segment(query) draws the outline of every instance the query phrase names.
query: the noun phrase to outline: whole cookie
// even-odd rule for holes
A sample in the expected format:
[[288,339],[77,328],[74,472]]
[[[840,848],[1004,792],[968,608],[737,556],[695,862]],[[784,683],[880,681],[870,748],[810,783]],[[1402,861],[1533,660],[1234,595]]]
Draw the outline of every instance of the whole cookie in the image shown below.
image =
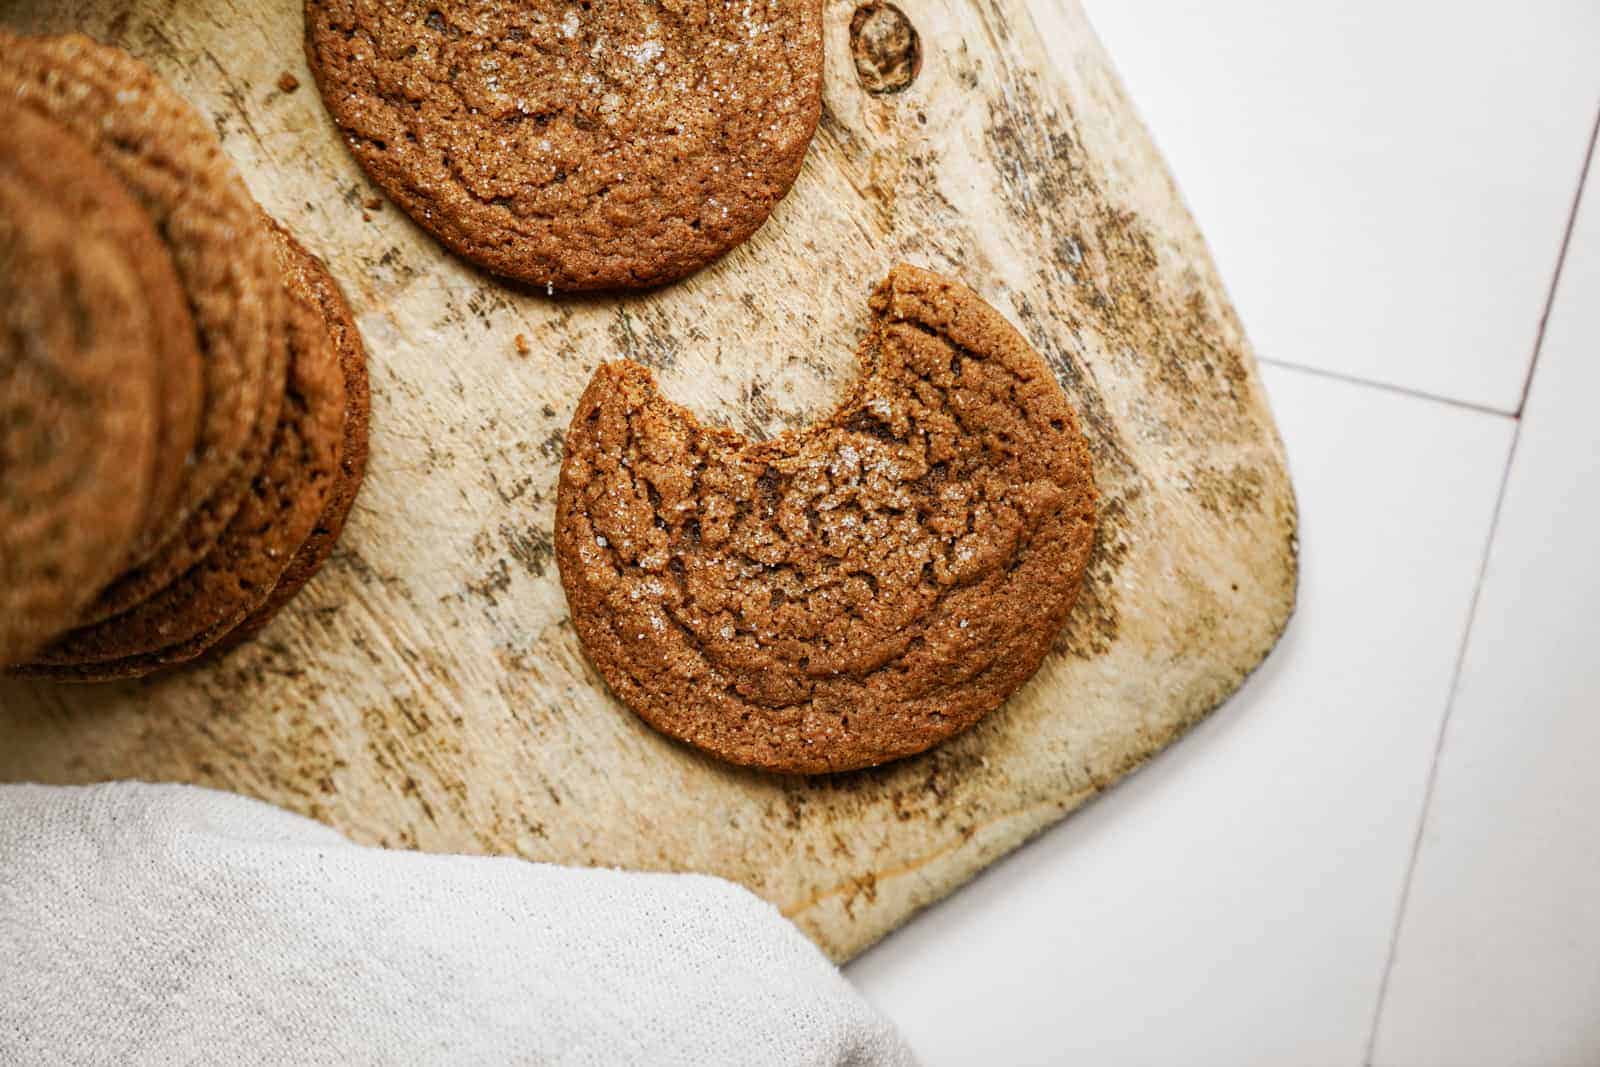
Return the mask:
[[[266,460],[234,517],[210,552],[179,579],[122,615],[67,633],[17,672],[27,676],[83,680],[136,677],[194,658],[216,643],[266,599],[323,512],[336,479],[343,431],[345,402],[340,358],[323,324],[319,308],[302,294],[292,293],[289,305],[290,368],[279,420]],[[293,268],[298,253],[285,234],[275,230],[285,271]]]
[[577,634],[613,692],[655,728],[730,762],[784,772],[815,773],[865,767],[919,752],[976,723],[1026,680],[1040,664],[1074,603],[1094,542],[1096,497],[1088,450],[1066,398],[1047,365],[1003,318],[968,289],[923,270],[899,266],[871,297],[872,325],[860,351],[863,373],[834,413],[818,425],[758,444],[726,429],[709,428],[659,394],[647,369],[625,361],[602,366],[580,401],[567,436],[557,506],[556,555]]
[[151,329],[158,389],[157,443],[149,499],[140,537],[131,548],[136,560],[162,535],[177,500],[196,439],[202,394],[199,353],[193,320],[169,252],[148,217],[117,178],[75,137],[52,121],[10,101],[0,101],[0,128],[7,132],[0,144],[0,171],[27,190],[38,205],[46,205],[74,224],[88,239],[117,250],[134,271]]
[[205,119],[134,57],[81,36],[24,37],[0,29],[0,95],[57,122],[80,140],[120,179],[148,215],[168,246],[198,332],[204,395],[193,456],[162,531],[147,540],[147,548],[176,534],[187,516],[239,469],[242,450],[258,419],[271,365],[282,358],[283,298],[270,244],[262,234],[257,208]]
[[792,185],[819,118],[822,65],[820,0],[598,0],[306,0],[306,50],[327,107],[368,176],[450,249],[493,272],[544,288],[583,290],[648,287],[677,279],[717,258],[755,232]]
[[366,352],[344,294],[323,263],[293,241],[300,265],[289,272],[285,283],[298,298],[315,302],[338,357],[343,376],[345,401],[344,424],[339,466],[326,506],[307,540],[302,544],[267,599],[210,651],[221,653],[255,637],[322,567],[336,546],[365,475],[368,453],[370,397]]
[[38,199],[32,185],[0,172],[0,376],[0,665],[18,661],[73,622],[81,605],[96,594],[126,556],[146,512],[155,454],[158,396],[154,333],[136,270],[116,247]]

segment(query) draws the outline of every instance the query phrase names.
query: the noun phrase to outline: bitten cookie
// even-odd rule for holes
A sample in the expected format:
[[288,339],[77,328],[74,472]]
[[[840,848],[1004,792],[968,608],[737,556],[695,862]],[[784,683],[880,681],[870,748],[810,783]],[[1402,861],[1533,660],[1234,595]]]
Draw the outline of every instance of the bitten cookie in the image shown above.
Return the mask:
[[[214,645],[265,601],[323,513],[336,480],[345,418],[344,378],[338,352],[324,324],[320,309],[303,291],[289,291],[290,368],[279,419],[266,460],[229,525],[208,554],[169,586],[120,616],[65,634],[17,672],[26,676],[85,681],[137,677],[193,659]],[[275,224],[272,229],[283,273],[297,269],[300,250]]]
[[211,650],[217,654],[255,637],[324,565],[338,542],[362,482],[367,464],[370,405],[367,355],[344,294],[323,263],[290,238],[290,244],[297,254],[297,263],[286,273],[285,283],[296,298],[313,303],[320,311],[323,323],[338,356],[344,384],[344,424],[339,467],[324,510],[307,540],[302,544],[267,599]]
[[757,230],[792,185],[820,115],[822,60],[820,0],[610,0],[581,4],[548,0],[306,0],[306,51],[328,109],[367,175],[426,229],[460,255],[500,275],[563,291],[648,287],[678,279],[724,254]]
[[899,266],[871,297],[872,325],[860,351],[864,372],[832,415],[817,425],[758,444],[726,429],[709,428],[659,394],[649,370],[627,361],[602,366],[581,399],[567,436],[557,504],[556,555],[576,630],[588,654],[616,695],[654,727],[726,761],[782,772],[818,773],[870,766],[915,753],[969,727],[998,705],[1037,669],[1075,601],[1094,541],[1096,496],[1088,450],[1072,410],[1048,366],[1001,316],[968,289],[925,271]]
[[21,659],[66,627],[124,560],[146,514],[156,452],[159,397],[154,330],[135,267],[124,258],[122,249],[85,230],[36,196],[32,185],[0,171],[0,379],[0,666]]
[[273,366],[282,367],[283,297],[271,246],[261,232],[258,210],[206,120],[137,60],[116,48],[99,45],[83,36],[23,37],[0,29],[0,96],[52,119],[78,138],[121,180],[148,215],[168,246],[198,332],[204,393],[192,463],[185,465],[183,483],[160,534],[147,539],[148,550],[176,535],[186,518],[240,469],[243,447],[259,420]]
[[197,433],[202,394],[200,357],[193,320],[168,250],[147,215],[121,183],[76,137],[43,116],[9,101],[0,101],[0,126],[7,134],[0,142],[0,172],[19,184],[42,207],[46,205],[76,226],[86,239],[115,250],[133,269],[150,325],[158,390],[157,444],[148,504],[139,537],[130,548],[133,560],[148,551],[148,545],[164,534],[168,517],[177,503]]

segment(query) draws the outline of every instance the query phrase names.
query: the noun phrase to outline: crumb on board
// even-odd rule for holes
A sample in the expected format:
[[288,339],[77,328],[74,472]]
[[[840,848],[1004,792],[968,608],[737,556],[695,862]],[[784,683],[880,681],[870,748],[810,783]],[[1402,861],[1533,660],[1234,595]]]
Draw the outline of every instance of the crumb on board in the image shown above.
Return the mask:
[[276,84],[280,92],[287,94],[295,92],[300,87],[300,81],[295,75],[285,70],[278,78]]
[[383,206],[383,200],[379,197],[373,196],[366,199],[363,203],[365,209],[372,212],[377,212],[382,210]]
[[516,350],[519,356],[525,358],[531,353],[531,346],[525,334],[520,333],[515,336],[514,341]]

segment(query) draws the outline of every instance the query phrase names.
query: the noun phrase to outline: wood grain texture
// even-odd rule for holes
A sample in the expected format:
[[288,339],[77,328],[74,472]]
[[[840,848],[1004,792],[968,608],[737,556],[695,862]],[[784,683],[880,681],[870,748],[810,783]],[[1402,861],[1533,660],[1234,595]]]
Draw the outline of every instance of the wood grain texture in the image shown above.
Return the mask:
[[[1026,10],[1018,0],[907,0],[899,5],[920,35],[921,70],[902,92],[864,92],[850,48],[853,2],[827,3],[825,111],[796,188],[749,243],[685,283],[637,297],[568,299],[512,290],[450,258],[397,211],[364,209],[373,194],[332,130],[303,66],[298,0],[7,0],[4,21],[31,31],[79,27],[142,55],[209,115],[259,199],[325,258],[347,288],[372,355],[373,437],[369,479],[331,564],[256,642],[219,663],[154,682],[94,689],[11,683],[0,686],[0,779],[81,782],[129,776],[237,789],[326,821],[364,842],[434,851],[512,853],[539,861],[719,873],[775,902],[837,960],[850,956],[1139,765],[1225,699],[1269,650],[1292,610],[1296,578],[1295,501],[1252,355],[1199,235],[1076,4]],[[723,767],[658,736],[608,696],[577,645],[550,553],[555,482],[573,404],[599,362],[625,355],[654,367],[667,394],[710,419],[762,437],[827,411],[852,372],[870,288],[900,259],[963,279],[1021,328],[1058,374],[1090,437],[1103,498],[1100,538],[1083,596],[1040,673],[980,726],[929,754],[881,769],[803,781]],[[287,70],[303,87],[285,94],[277,83]]]

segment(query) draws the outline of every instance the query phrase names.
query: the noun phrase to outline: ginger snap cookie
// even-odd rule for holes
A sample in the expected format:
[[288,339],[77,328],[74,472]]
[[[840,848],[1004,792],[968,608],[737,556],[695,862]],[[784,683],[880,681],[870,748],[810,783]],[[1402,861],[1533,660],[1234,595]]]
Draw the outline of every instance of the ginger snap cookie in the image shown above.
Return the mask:
[[0,665],[21,659],[72,623],[79,609],[115,572],[141,528],[147,509],[156,453],[159,402],[155,334],[136,268],[116,246],[38,198],[32,185],[0,170],[0,376]]
[[358,161],[375,183],[448,248],[495,273],[543,288],[567,291],[649,287],[678,279],[726,253],[758,229],[794,182],[821,112],[821,0],[598,0],[306,0],[306,49],[326,106]]
[[647,368],[626,361],[602,366],[581,399],[567,435],[557,503],[556,556],[576,630],[589,656],[616,695],[654,728],[729,762],[781,772],[820,773],[870,766],[922,751],[971,726],[996,707],[1038,668],[1076,599],[1094,541],[1097,506],[1089,453],[1073,412],[1048,366],[1001,315],[964,287],[922,270],[899,265],[871,296],[872,324],[860,350],[862,374],[833,413],[817,425],[760,443],[698,422],[691,413],[661,397]]
[[[337,478],[345,414],[344,376],[338,351],[324,323],[320,307],[301,289],[289,287],[289,372],[279,418],[267,457],[231,522],[210,552],[176,581],[122,615],[69,632],[16,672],[26,676],[88,681],[141,676],[196,658],[225,636],[265,601],[324,511]],[[298,269],[300,252],[285,232],[273,227],[283,273]]]
[[141,532],[130,551],[135,558],[160,534],[181,490],[185,469],[196,440],[201,400],[200,357],[192,318],[171,257],[151,221],[120,182],[78,139],[54,122],[9,101],[0,101],[0,125],[8,134],[0,144],[0,171],[34,198],[77,226],[87,239],[116,250],[135,272],[152,332],[158,390],[157,443],[149,502]]
[[[273,445],[280,418],[290,354],[287,344],[275,344],[269,352],[260,401],[251,431],[236,459],[232,473],[190,512],[184,523],[145,560],[121,573],[85,610],[79,625],[95,624],[128,612],[159,593],[200,562],[212,551],[253,489],[254,482]],[[262,213],[257,213],[262,233],[277,226]],[[276,332],[283,337],[284,327],[281,323]]]
[[164,527],[144,542],[149,552],[178,532],[187,517],[238,471],[244,446],[259,419],[271,367],[282,359],[283,294],[270,243],[262,234],[257,208],[206,120],[143,64],[119,49],[100,45],[83,36],[25,37],[0,29],[0,96],[53,120],[82,141],[125,186],[147,214],[168,247],[196,327],[204,391],[195,445]]
[[295,297],[316,304],[337,355],[343,378],[345,411],[339,465],[327,504],[308,538],[300,547],[267,599],[219,642],[213,651],[221,653],[255,637],[325,564],[337,544],[363,480],[367,463],[370,416],[370,395],[366,352],[344,294],[322,261],[289,238],[299,262],[286,275],[286,284]]

